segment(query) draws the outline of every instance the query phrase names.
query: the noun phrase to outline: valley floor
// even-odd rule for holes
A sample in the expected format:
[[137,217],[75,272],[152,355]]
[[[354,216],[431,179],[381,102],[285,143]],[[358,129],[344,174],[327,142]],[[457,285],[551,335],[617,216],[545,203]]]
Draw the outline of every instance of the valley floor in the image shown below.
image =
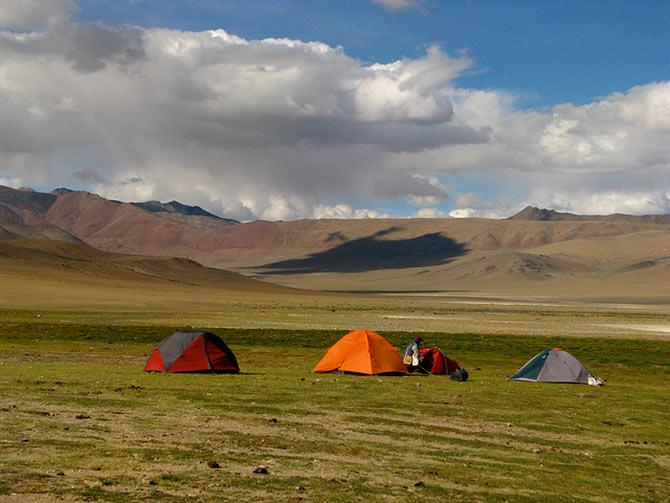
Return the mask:
[[181,292],[182,297],[173,300],[171,290],[165,289],[143,298],[144,292],[133,289],[133,297],[119,289],[119,301],[102,301],[90,292],[87,309],[75,310],[74,303],[65,291],[59,290],[43,303],[52,307],[38,310],[8,309],[0,297],[0,320],[24,323],[98,325],[113,327],[118,325],[215,327],[302,330],[335,330],[346,331],[362,328],[379,331],[432,332],[451,334],[494,334],[670,340],[670,304],[599,303],[568,300],[563,301],[547,300],[543,302],[525,297],[466,297],[458,293],[447,296],[340,294],[302,293],[295,295],[251,294],[243,292],[197,291],[198,296]]

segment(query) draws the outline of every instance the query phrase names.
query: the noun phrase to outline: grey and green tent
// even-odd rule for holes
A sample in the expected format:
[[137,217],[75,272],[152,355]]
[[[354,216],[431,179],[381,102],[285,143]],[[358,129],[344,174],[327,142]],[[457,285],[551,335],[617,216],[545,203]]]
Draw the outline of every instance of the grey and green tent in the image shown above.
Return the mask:
[[593,376],[589,370],[585,368],[583,364],[568,352],[558,348],[553,348],[539,353],[525,364],[513,375],[508,378],[511,380],[537,382],[562,383],[584,384],[595,385],[602,385],[602,381]]

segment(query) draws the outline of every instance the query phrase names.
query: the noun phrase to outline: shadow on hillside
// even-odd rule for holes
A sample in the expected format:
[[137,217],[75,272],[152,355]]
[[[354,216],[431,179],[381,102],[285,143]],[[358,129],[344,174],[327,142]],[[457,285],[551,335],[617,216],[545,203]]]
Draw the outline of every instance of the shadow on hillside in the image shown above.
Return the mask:
[[[381,238],[402,228],[394,226],[380,231],[370,236],[343,242],[328,250],[312,254],[306,257],[275,262],[260,266],[260,274],[289,274],[327,272],[360,272],[384,269],[397,269],[440,265],[466,253],[465,245],[438,233],[431,233],[412,238],[395,240]],[[329,235],[328,242],[341,239],[341,233],[336,233],[335,237]]]

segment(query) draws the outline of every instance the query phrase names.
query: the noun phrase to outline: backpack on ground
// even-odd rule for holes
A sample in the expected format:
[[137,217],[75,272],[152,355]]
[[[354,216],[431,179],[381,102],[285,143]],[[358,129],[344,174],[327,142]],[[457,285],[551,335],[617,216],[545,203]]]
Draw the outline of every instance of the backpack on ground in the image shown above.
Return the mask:
[[465,368],[461,368],[450,374],[450,378],[452,381],[459,382],[464,382],[468,380],[469,375]]

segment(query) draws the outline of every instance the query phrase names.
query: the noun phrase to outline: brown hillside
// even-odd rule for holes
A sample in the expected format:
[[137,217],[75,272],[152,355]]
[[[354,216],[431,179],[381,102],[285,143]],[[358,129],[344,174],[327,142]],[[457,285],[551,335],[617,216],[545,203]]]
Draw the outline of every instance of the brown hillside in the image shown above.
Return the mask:
[[83,192],[72,192],[59,197],[45,215],[47,221],[78,236],[91,245],[106,250],[154,254],[175,254],[185,256],[190,255],[187,250],[199,250],[205,252],[222,248],[231,248],[272,247],[278,245],[277,233],[274,232],[276,225],[269,222],[254,222],[244,225],[239,229],[240,225],[228,225],[212,228],[198,228],[183,222],[165,218],[132,205],[108,200],[96,195]]
[[450,280],[454,282],[483,281],[507,281],[511,276],[518,281],[529,280],[545,280],[557,278],[568,275],[584,274],[585,268],[576,262],[567,259],[519,252],[505,252],[492,255],[484,255],[468,260],[464,260],[447,269]]
[[668,225],[626,220],[586,221],[544,221],[460,219],[305,220],[286,222],[255,222],[206,228],[163,217],[132,204],[111,201],[90,193],[61,191],[57,195],[33,193],[2,188],[0,203],[5,205],[6,218],[25,212],[73,235],[93,246],[107,250],[154,255],[173,255],[192,258],[206,264],[224,268],[267,267],[274,270],[280,262],[309,259],[312,263],[349,261],[349,270],[363,261],[376,268],[399,268],[416,266],[416,257],[423,255],[425,265],[435,265],[454,258],[454,253],[467,254],[477,251],[521,251],[562,242],[624,235],[653,230],[668,232]]
[[239,294],[274,294],[301,293],[283,287],[254,280],[233,272],[204,267],[191,260],[128,255],[105,252],[81,244],[44,240],[0,240],[0,281],[3,287],[0,305],[38,305],[71,304],[76,298],[85,305],[96,304],[107,301],[114,302],[125,308],[133,308],[137,302],[147,306],[159,301],[164,303],[172,297],[175,307],[185,304],[204,303],[209,305],[216,304],[216,299]]
[[57,228],[48,226],[42,227],[33,227],[21,224],[3,223],[0,219],[0,239],[24,239],[37,240],[39,239],[65,241],[75,243],[82,243],[82,241],[68,233]]
[[587,239],[583,238],[558,243],[554,243],[536,248],[533,252],[555,256],[559,255],[566,256],[579,257],[586,262],[605,270],[613,270],[632,263],[670,256],[670,230],[652,229],[643,231],[615,236],[597,237]]
[[29,190],[18,190],[0,185],[0,204],[6,208],[11,210],[15,217],[19,218],[21,222],[27,225],[39,225],[44,223],[44,215],[56,199],[53,194],[40,193]]
[[516,214],[507,219],[512,220],[561,221],[569,220],[590,221],[627,221],[645,223],[670,224],[670,215],[631,215],[621,214],[599,215],[581,215],[563,212],[558,212],[552,209],[542,209],[532,206],[528,206]]
[[511,250],[473,250],[440,264],[382,270],[371,269],[357,272],[297,271],[293,274],[283,274],[271,269],[257,269],[261,277],[282,284],[307,288],[346,291],[454,291],[467,293],[484,292],[499,295],[519,295],[537,297],[590,298],[649,298],[670,300],[670,231],[651,230],[617,236],[585,238],[554,243],[521,251]]
[[0,239],[42,239],[57,240],[81,243],[82,241],[63,230],[50,224],[43,222],[41,218],[36,218],[32,221],[39,220],[32,225],[25,224],[23,218],[13,209],[5,205],[0,203]]
[[[431,239],[445,250],[445,260],[449,253],[436,236],[447,239],[468,253],[473,251],[526,250],[558,242],[624,235],[651,230],[667,231],[667,226],[634,222],[586,222],[562,221],[556,222],[434,219],[326,220],[305,220],[289,222],[271,222],[259,221],[208,229],[203,229],[164,219],[127,205],[122,205],[85,193],[74,193],[59,197],[46,215],[47,221],[72,233],[91,245],[105,250],[154,255],[172,255],[192,258],[207,265],[224,268],[236,268],[269,266],[284,261],[301,259],[330,251],[330,260],[338,262],[338,253],[347,252],[355,241],[373,244],[369,250],[361,246],[359,260],[374,261],[376,255],[365,255],[365,251],[374,251],[378,243],[380,249],[402,252],[411,262],[405,265],[398,256],[385,257],[386,262],[375,266],[392,268],[412,266],[412,255],[430,253]],[[407,240],[413,240],[417,245],[413,253]],[[427,265],[438,263],[440,257],[436,256]],[[353,254],[349,259],[358,262]]]
[[[343,261],[348,271],[347,260],[366,262],[378,255],[366,256],[365,251],[405,254],[411,258],[404,266],[399,258],[389,260],[393,269],[416,266],[415,257],[436,251],[431,260],[427,260],[423,265],[436,265],[453,258],[453,247],[459,247],[463,256],[479,251],[516,251],[529,250],[550,244],[576,240],[628,235],[651,230],[667,233],[670,229],[664,225],[629,222],[565,222],[506,221],[475,219],[381,219],[377,220],[307,220],[267,224],[277,236],[275,246],[252,246],[246,241],[243,251],[238,248],[220,247],[210,250],[194,249],[191,253],[206,264],[233,268],[249,266],[258,269],[276,270],[283,262],[291,260],[309,261],[315,265],[312,272],[319,272],[322,259],[334,263]],[[373,243],[369,250],[361,247],[361,257],[346,257],[353,244],[362,242]],[[244,232],[249,224],[241,224],[234,227],[221,230],[216,233]],[[413,254],[407,249],[410,239],[416,244]],[[445,246],[444,240],[449,240],[454,246]],[[434,239],[435,235],[444,239]]]

